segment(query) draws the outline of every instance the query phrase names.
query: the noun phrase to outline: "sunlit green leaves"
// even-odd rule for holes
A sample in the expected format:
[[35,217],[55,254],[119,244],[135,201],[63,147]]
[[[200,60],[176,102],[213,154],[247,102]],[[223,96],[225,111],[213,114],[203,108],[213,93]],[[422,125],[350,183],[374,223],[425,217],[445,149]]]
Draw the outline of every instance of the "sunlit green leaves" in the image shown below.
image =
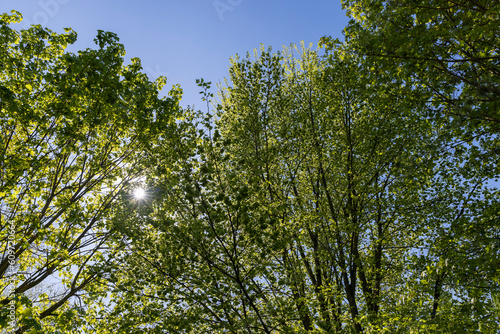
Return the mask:
[[[416,318],[429,317],[434,299],[428,289],[439,267],[429,266],[432,256],[418,261],[421,249],[430,246],[424,240],[436,226],[428,223],[429,212],[439,215],[430,204],[433,199],[426,191],[433,184],[441,160],[446,158],[446,144],[449,138],[444,121],[428,118],[426,102],[402,97],[413,92],[405,83],[380,67],[366,67],[361,58],[346,53],[348,47],[337,44],[321,56],[311,48],[289,49],[277,54],[263,48],[252,57],[232,59],[228,81],[222,89],[214,114],[187,111],[179,125],[181,138],[176,143],[179,160],[173,161],[166,151],[158,151],[157,164],[163,166],[148,176],[150,186],[158,189],[158,196],[145,206],[135,209],[125,206],[117,212],[116,222],[125,222],[131,250],[115,260],[112,282],[115,288],[114,303],[108,319],[118,327],[130,326],[130,332],[139,331],[146,325],[161,331],[197,332],[200,327],[212,331],[302,332],[309,330],[328,332],[353,329],[357,331],[404,330],[413,326]],[[210,101],[210,83],[198,80],[205,100]],[[405,289],[415,296],[401,299],[400,291]],[[421,278],[422,268],[427,268],[426,278]]]
[[[120,244],[116,232],[106,219],[117,196],[133,183],[145,167],[138,164],[153,147],[161,134],[166,139],[175,128],[178,98],[158,98],[160,83],[151,83],[141,71],[140,61],[136,59],[128,66],[124,65],[124,49],[114,33],[99,32],[96,40],[99,50],[89,49],[75,53],[65,52],[66,47],[76,40],[76,33],[69,28],[60,35],[38,25],[25,30],[15,31],[8,23],[20,21],[20,13],[2,14],[0,30],[0,174],[1,241],[0,289],[13,292],[12,297],[3,296],[0,302],[4,306],[13,298],[25,302],[17,308],[19,332],[26,332],[43,325],[44,333],[53,330],[68,331],[79,324],[76,318],[81,317],[81,309],[74,308],[75,297],[82,298],[86,290],[102,291],[100,280],[106,263]],[[9,254],[16,259],[17,266],[12,266],[7,259]]]

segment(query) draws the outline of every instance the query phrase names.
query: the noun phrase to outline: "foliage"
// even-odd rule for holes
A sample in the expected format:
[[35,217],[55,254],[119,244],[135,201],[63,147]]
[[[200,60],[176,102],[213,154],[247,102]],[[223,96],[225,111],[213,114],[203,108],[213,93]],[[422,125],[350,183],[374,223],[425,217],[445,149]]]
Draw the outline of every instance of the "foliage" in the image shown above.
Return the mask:
[[[498,15],[500,7],[498,1],[449,1],[445,0],[383,1],[345,0],[342,4],[353,19],[345,30],[350,52],[356,53],[369,64],[383,67],[395,77],[403,78],[416,94],[410,94],[407,98],[427,100],[430,119],[447,115],[451,137],[446,158],[440,162],[440,167],[435,173],[435,181],[427,193],[437,198],[427,216],[433,222],[426,237],[428,248],[425,258],[433,268],[435,298],[442,299],[441,293],[448,293],[453,306],[442,314],[442,324],[448,322],[456,331],[470,332],[475,331],[496,332],[499,319],[493,315],[493,301],[498,293],[499,272],[498,253],[499,224],[497,187],[500,157],[498,149],[499,99],[499,34]],[[487,308],[473,303],[480,298]],[[331,41],[326,37],[325,42],[331,45]],[[492,321],[487,327],[483,324]]]
[[[496,248],[483,251],[482,236],[494,240],[498,237],[497,212],[484,209],[498,204],[498,194],[480,182],[488,166],[480,164],[463,169],[457,159],[470,153],[455,154],[463,145],[453,149],[455,133],[446,116],[430,118],[427,102],[403,97],[418,93],[417,85],[393,76],[382,67],[374,67],[339,46],[321,56],[310,48],[293,49],[274,54],[266,50],[244,59],[234,58],[230,68],[230,79],[222,89],[215,115],[189,112],[178,164],[154,162],[167,167],[149,176],[149,185],[154,191],[149,202],[136,209],[126,222],[130,237],[129,251],[116,260],[110,280],[113,284],[113,303],[99,330],[105,334],[110,325],[125,333],[153,332],[202,333],[262,333],[447,332],[450,327],[493,332],[498,324],[491,314],[493,308],[489,291],[498,285],[493,267],[497,263]],[[489,270],[487,293],[471,285],[475,278]],[[211,99],[208,82],[200,81],[207,101]]]
[[[124,50],[113,33],[98,32],[97,49],[71,54],[63,51],[77,36],[70,30],[60,35],[38,26],[17,33],[8,24],[20,19],[17,13],[2,16],[0,58],[1,193],[2,227],[1,289],[8,294],[14,276],[15,301],[21,331],[79,333],[398,333],[497,332],[499,328],[500,248],[498,170],[498,23],[498,3],[490,1],[401,0],[389,1],[345,0],[344,5],[353,19],[346,29],[346,42],[323,37],[320,49],[293,46],[278,53],[262,48],[252,56],[232,59],[228,78],[215,100],[209,82],[198,80],[207,112],[178,108],[181,90],[175,87],[168,98],[157,98],[164,79],[152,84],[141,71],[139,60],[123,65]],[[61,291],[40,292],[56,272],[62,274]],[[143,200],[132,200],[129,191],[139,181],[147,190]],[[11,277],[8,256],[12,244],[19,267]],[[7,242],[13,225],[15,243]]]
[[390,66],[394,66],[401,76],[416,78],[432,92],[434,104],[442,111],[456,116],[459,121],[475,126],[479,124],[487,125],[491,131],[498,133],[500,102],[500,55],[499,42],[500,28],[499,24],[500,2],[491,0],[459,1],[439,0],[398,0],[394,1],[380,0],[343,0],[343,5],[352,19],[346,30],[346,37],[355,47],[357,51],[378,63],[383,62]]
[[[21,21],[21,14],[14,12],[0,16],[0,239],[1,243],[0,270],[0,290],[4,293],[0,303],[5,307],[12,299],[16,302],[17,334],[44,326],[44,331],[68,332],[71,327],[78,326],[85,294],[84,289],[100,286],[101,267],[114,256],[119,236],[106,219],[112,205],[122,191],[131,185],[143,169],[138,163],[159,135],[166,136],[175,125],[172,121],[177,109],[177,98],[158,98],[158,93],[164,83],[164,77],[153,83],[142,73],[139,59],[133,59],[130,65],[124,66],[124,49],[115,34],[99,31],[95,41],[98,49],[89,49],[75,53],[65,52],[65,48],[76,41],[76,33],[68,28],[64,34],[58,34],[40,26],[33,26],[26,30],[16,31],[9,25]],[[2,327],[6,325],[6,313],[2,309]]]

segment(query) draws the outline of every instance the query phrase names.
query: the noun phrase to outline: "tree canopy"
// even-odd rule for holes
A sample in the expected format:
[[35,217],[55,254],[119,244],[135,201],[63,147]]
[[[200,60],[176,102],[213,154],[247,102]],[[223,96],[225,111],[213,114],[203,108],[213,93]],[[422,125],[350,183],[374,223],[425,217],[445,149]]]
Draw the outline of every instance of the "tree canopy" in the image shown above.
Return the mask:
[[470,1],[462,0],[455,1],[443,0],[399,0],[395,1],[377,0],[343,0],[343,5],[352,19],[346,30],[346,36],[360,52],[377,62],[393,63],[403,76],[415,78],[428,87],[433,94],[433,100],[448,113],[455,115],[471,125],[485,123],[492,127],[494,132],[498,133],[500,102],[500,65],[499,42],[500,26],[498,25],[500,9],[499,1],[485,0]]
[[[124,66],[124,49],[113,33],[98,32],[96,49],[70,53],[63,49],[77,38],[71,29],[60,35],[39,26],[17,32],[8,26],[21,18],[18,13],[1,16],[0,121],[1,131],[0,176],[1,242],[0,285],[4,294],[0,326],[8,327],[9,303],[14,300],[17,332],[68,333],[497,333],[500,327],[500,213],[498,129],[498,4],[493,1],[376,1],[350,0],[343,3],[352,19],[346,30],[344,43],[324,36],[317,46],[292,46],[276,52],[264,47],[250,55],[230,59],[229,76],[214,95],[210,81],[198,80],[205,111],[178,107],[181,90],[174,86],[167,97],[158,97],[165,78],[150,83],[136,58]],[[46,288],[55,272],[62,275],[57,291]],[[145,190],[143,199],[133,199],[132,192],[139,183]]]
[[[262,50],[252,58],[234,59],[230,68],[230,78],[220,92],[220,103],[213,113],[191,114],[186,132],[183,157],[176,166],[149,176],[149,186],[157,191],[151,201],[128,217],[130,248],[116,263],[110,277],[115,303],[99,332],[110,326],[132,334],[150,328],[162,332],[194,333],[201,332],[261,333],[325,332],[448,332],[452,327],[465,331],[484,330],[494,332],[498,326],[493,299],[498,286],[497,223],[498,194],[484,183],[486,166],[460,166],[468,156],[449,146],[457,144],[447,119],[429,119],[427,103],[401,97],[412,93],[411,87],[382,71],[373,76],[373,68],[366,68],[359,57],[346,55],[340,49],[320,57],[316,51],[306,48],[278,53]],[[209,83],[199,82],[202,88],[208,89]]]
[[52,326],[64,331],[77,323],[75,318],[85,297],[84,290],[94,283],[100,285],[101,268],[118,249],[120,237],[106,219],[113,203],[124,189],[138,177],[143,169],[138,163],[158,136],[168,136],[177,108],[177,98],[158,98],[158,91],[164,83],[164,78],[151,83],[142,72],[139,60],[133,59],[130,65],[124,66],[124,49],[114,34],[100,31],[95,40],[98,49],[89,49],[76,53],[64,52],[65,48],[76,40],[76,33],[69,29],[63,34],[58,34],[40,26],[33,26],[27,30],[15,31],[9,25],[21,20],[20,14],[15,12],[0,16],[0,221],[1,256],[0,261],[0,288],[4,295],[0,301],[2,306],[1,321],[2,327],[7,325],[8,304],[15,303],[18,333],[33,328],[46,332]]

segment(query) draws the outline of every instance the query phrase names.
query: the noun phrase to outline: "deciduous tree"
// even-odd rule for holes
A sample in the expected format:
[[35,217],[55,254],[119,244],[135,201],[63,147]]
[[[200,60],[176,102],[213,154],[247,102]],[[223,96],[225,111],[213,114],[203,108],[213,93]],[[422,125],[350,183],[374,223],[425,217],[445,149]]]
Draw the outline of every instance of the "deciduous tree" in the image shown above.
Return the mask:
[[[481,221],[486,235],[495,239],[495,215],[480,209],[496,203],[498,194],[489,190],[476,176],[478,165],[461,168],[455,152],[450,150],[454,135],[447,118],[430,118],[427,101],[405,97],[415,93],[415,87],[381,67],[375,67],[337,45],[322,56],[308,48],[278,53],[262,50],[254,58],[234,59],[231,64],[229,80],[220,92],[220,102],[214,115],[193,113],[182,126],[185,131],[179,149],[181,160],[172,165],[168,154],[159,154],[153,164],[160,166],[148,179],[154,193],[150,202],[138,207],[125,204],[116,221],[128,226],[129,250],[117,258],[109,278],[114,287],[112,304],[98,330],[105,331],[110,325],[127,333],[151,332],[314,333],[447,331],[450,324],[466,329],[495,331],[496,324],[489,314],[493,309],[489,297],[483,294],[476,300],[465,299],[471,295],[463,272],[479,260],[449,246],[481,253],[476,244],[478,235],[463,240],[471,223]],[[463,321],[469,307],[479,310],[470,321]],[[488,265],[474,267],[484,272]],[[201,87],[208,89],[208,83],[200,81]],[[165,156],[170,163],[160,163]]]
[[99,31],[95,41],[98,48],[80,51],[76,53],[65,52],[65,48],[76,41],[76,33],[68,28],[63,35],[37,25],[26,30],[16,31],[10,25],[21,21],[21,15],[15,12],[0,16],[0,250],[1,326],[7,328],[8,304],[15,302],[18,334],[33,329],[45,332],[67,332],[77,324],[85,299],[84,289],[100,285],[101,267],[115,255],[120,237],[106,219],[113,204],[122,189],[127,189],[142,170],[138,164],[159,135],[165,136],[176,126],[173,122],[177,108],[177,98],[158,98],[158,92],[165,83],[164,77],[153,83],[141,71],[140,61],[134,58],[128,66],[124,64],[124,49],[115,34]]
[[376,62],[394,65],[397,72],[404,77],[417,79],[433,93],[433,101],[438,112],[445,112],[455,116],[457,120],[475,127],[480,124],[488,127],[492,131],[498,134],[500,102],[500,28],[499,22],[500,5],[498,1],[482,0],[472,1],[460,0],[456,1],[442,0],[398,0],[394,1],[344,0],[343,5],[349,15],[353,18],[346,29],[346,36],[357,51]]

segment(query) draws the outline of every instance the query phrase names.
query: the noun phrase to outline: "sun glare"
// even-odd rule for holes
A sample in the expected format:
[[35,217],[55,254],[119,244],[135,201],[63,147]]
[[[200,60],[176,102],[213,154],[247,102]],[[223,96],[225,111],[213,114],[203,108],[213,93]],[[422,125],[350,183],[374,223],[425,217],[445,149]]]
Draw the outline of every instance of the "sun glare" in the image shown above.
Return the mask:
[[139,200],[144,198],[145,197],[145,193],[144,189],[140,188],[138,188],[134,190],[134,197]]

